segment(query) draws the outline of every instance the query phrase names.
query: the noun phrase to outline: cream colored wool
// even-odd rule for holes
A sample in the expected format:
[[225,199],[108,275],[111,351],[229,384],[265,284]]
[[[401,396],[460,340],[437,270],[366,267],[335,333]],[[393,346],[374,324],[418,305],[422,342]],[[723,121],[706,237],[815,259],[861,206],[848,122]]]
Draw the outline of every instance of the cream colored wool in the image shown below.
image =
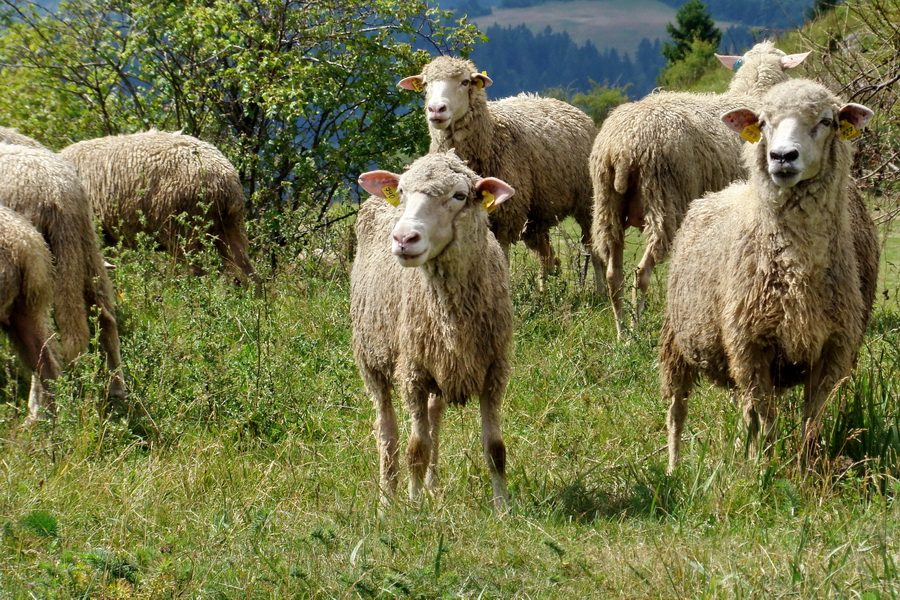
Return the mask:
[[853,145],[837,136],[838,99],[821,85],[803,80],[792,80],[774,87],[761,102],[759,120],[774,123],[786,115],[804,114],[804,126],[815,127],[822,110],[831,107],[835,115],[818,175],[787,188],[775,186],[768,172],[766,138],[744,147],[744,160],[751,178],[693,202],[676,239],[669,274],[667,309],[660,339],[661,392],[669,408],[670,471],[678,464],[687,397],[698,373],[721,385],[735,388],[752,440],[759,436],[770,442],[777,410],[776,391],[804,384],[803,436],[807,455],[814,454],[823,405],[837,384],[850,373],[870,315],[877,280],[878,248],[875,227],[850,176]]
[[[395,492],[397,481],[397,424],[390,394],[396,385],[413,421],[413,430],[407,454],[411,472],[411,493],[429,465],[426,485],[431,489],[438,452],[438,433],[445,404],[465,404],[470,397],[478,396],[481,408],[484,450],[494,484],[495,503],[502,507],[506,499],[505,450],[499,430],[499,410],[509,377],[513,327],[507,263],[499,244],[489,230],[488,216],[474,190],[480,178],[452,153],[435,153],[417,159],[401,178],[402,203],[396,209],[381,198],[372,197],[361,205],[356,226],[358,246],[351,276],[351,313],[354,353],[361,376],[376,406],[382,492],[385,503]],[[392,230],[403,212],[407,196],[420,191],[438,200],[459,181],[465,181],[469,191],[466,203],[453,222],[453,239],[440,254],[419,267],[402,267],[391,253]]]
[[[50,321],[50,307],[53,295],[54,277],[51,254],[42,236],[25,218],[6,206],[0,205],[0,322],[18,356],[33,373],[32,386],[29,401],[29,421],[37,420],[54,409],[51,391],[48,387],[49,382],[58,377],[60,370],[50,343],[52,332]],[[0,202],[4,194],[0,192]]]
[[32,148],[45,149],[44,146],[35,140],[18,132],[16,129],[0,126],[0,142],[15,144]]
[[53,297],[53,312],[59,336],[60,356],[65,363],[75,360],[88,346],[90,340],[89,317],[95,310],[98,314],[101,345],[106,355],[107,367],[112,373],[108,389],[109,396],[118,400],[126,395],[121,367],[120,348],[115,312],[114,294],[100,250],[90,206],[81,183],[71,165],[49,150],[0,142],[0,201],[29,220],[44,237],[53,257],[56,273]]
[[[582,231],[582,239],[592,256],[597,292],[601,290],[602,265],[591,244],[592,192],[587,160],[596,131],[594,123],[584,112],[562,101],[525,94],[489,102],[484,88],[472,84],[469,88],[469,108],[465,116],[445,131],[430,126],[430,152],[454,151],[481,177],[496,177],[515,187],[516,195],[491,215],[492,229],[507,253],[509,245],[521,240],[540,255],[545,274],[558,263],[549,240],[549,230],[569,215],[575,219]],[[476,72],[476,66],[470,61],[451,57],[438,57],[423,68],[424,83],[467,77]]]
[[[193,230],[194,219],[210,224],[210,231],[224,264],[236,266],[247,277],[257,282],[255,270],[248,256],[248,245],[244,217],[244,194],[237,172],[221,152],[212,145],[191,136],[153,130],[146,132],[87,140],[68,146],[60,154],[74,164],[82,180],[105,235],[115,243],[120,240],[127,246],[133,247],[139,233],[147,234],[173,255],[180,254],[182,241],[187,240],[188,249],[196,249],[200,242]],[[176,218],[183,213],[187,215],[188,229]]]
[[769,41],[755,45],[743,58],[744,63],[734,75],[726,92],[722,94],[702,94],[682,92],[656,92],[638,101],[624,104],[613,110],[604,122],[591,150],[590,167],[593,189],[593,237],[595,248],[607,266],[606,280],[616,319],[617,333],[621,340],[624,332],[623,293],[624,279],[623,256],[625,230],[630,226],[638,227],[646,236],[646,251],[635,275],[635,321],[639,318],[653,267],[665,259],[690,202],[707,192],[719,190],[746,173],[740,158],[741,141],[719,121],[722,114],[738,106],[755,107],[762,95],[772,86],[787,79],[782,63],[783,53]]

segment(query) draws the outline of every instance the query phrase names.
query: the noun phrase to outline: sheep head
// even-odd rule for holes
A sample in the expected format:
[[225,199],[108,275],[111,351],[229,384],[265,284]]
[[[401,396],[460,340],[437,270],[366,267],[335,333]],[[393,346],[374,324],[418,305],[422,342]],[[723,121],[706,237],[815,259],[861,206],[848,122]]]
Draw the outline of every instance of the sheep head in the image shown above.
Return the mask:
[[466,60],[450,57],[438,57],[426,66],[421,74],[404,78],[398,84],[401,88],[425,92],[425,111],[427,120],[430,126],[438,130],[446,130],[461,119],[468,113],[473,96],[477,95],[485,102],[484,89],[492,84],[492,80],[484,73],[476,72],[474,64]]
[[775,87],[764,97],[761,109],[757,112],[742,107],[723,114],[722,120],[730,128],[752,143],[761,142],[768,176],[775,185],[781,188],[789,188],[819,175],[834,138],[851,139],[859,135],[859,130],[866,125],[873,115],[872,111],[863,105],[852,103],[841,105],[838,99],[825,87],[807,80],[790,80]]
[[[359,176],[359,184],[370,193],[386,200],[397,207],[399,216],[391,233],[391,246],[393,254],[401,265],[407,267],[418,267],[439,256],[456,237],[458,221],[474,210],[492,210],[514,194],[513,188],[501,180],[492,177],[480,178],[453,153],[436,153],[423,156],[414,162],[406,172],[400,175],[386,171],[370,171]],[[483,226],[487,227],[486,217]]]

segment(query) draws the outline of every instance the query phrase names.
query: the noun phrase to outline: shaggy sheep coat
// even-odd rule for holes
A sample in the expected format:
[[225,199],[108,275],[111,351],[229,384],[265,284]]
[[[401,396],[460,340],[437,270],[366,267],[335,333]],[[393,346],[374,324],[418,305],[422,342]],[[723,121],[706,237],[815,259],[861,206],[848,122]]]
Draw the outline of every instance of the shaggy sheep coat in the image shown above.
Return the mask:
[[[468,109],[464,116],[444,130],[437,129],[429,122],[431,140],[430,152],[454,151],[481,177],[497,177],[516,189],[516,196],[491,214],[492,229],[504,250],[520,239],[540,256],[543,268],[541,282],[543,288],[546,273],[557,264],[549,237],[549,230],[567,216],[572,216],[581,228],[583,241],[591,253],[595,270],[595,287],[601,289],[602,265],[591,244],[592,192],[587,160],[596,131],[593,121],[582,111],[562,101],[525,94],[489,102],[484,89],[491,80],[481,75],[482,85],[468,85]],[[466,80],[477,72],[471,61],[450,57],[438,57],[423,68],[419,84],[450,80]]]
[[635,275],[635,321],[641,314],[653,267],[664,260],[690,202],[707,192],[719,190],[745,174],[740,156],[741,140],[722,124],[720,117],[727,110],[741,106],[754,107],[769,88],[786,79],[785,68],[799,64],[800,58],[791,61],[770,42],[762,42],[747,53],[724,94],[701,94],[681,92],[654,92],[639,101],[621,105],[610,112],[594,142],[590,157],[590,171],[594,193],[593,238],[596,249],[607,266],[607,284],[615,315],[618,335],[622,339],[624,326],[623,301],[624,270],[623,270],[624,230],[634,225],[647,235],[646,250]]
[[49,314],[53,291],[53,271],[51,254],[42,236],[25,218],[6,206],[0,205],[0,324],[8,336],[16,353],[33,374],[29,403],[28,421],[33,421],[43,417],[45,412],[52,413],[54,406],[48,383],[59,375],[60,370],[50,343],[52,336]]
[[[235,265],[247,277],[256,280],[256,274],[248,255],[248,243],[245,226],[243,189],[236,170],[220,151],[210,144],[190,136],[153,130],[129,135],[111,136],[79,142],[64,149],[60,155],[74,164],[84,184],[105,236],[115,244],[120,240],[127,246],[134,247],[138,233],[148,234],[172,255],[179,255],[185,240],[188,248],[195,249],[200,245],[198,225],[208,223],[218,251],[226,265]],[[185,226],[178,217],[183,214],[189,217]]]
[[[395,492],[397,479],[397,425],[390,392],[396,384],[412,419],[413,427],[407,454],[411,474],[410,491],[415,498],[427,473],[426,485],[431,490],[438,453],[438,433],[445,404],[465,404],[470,397],[478,396],[481,409],[484,451],[493,482],[495,503],[501,508],[506,502],[505,447],[500,436],[499,410],[510,373],[510,354],[513,331],[507,262],[498,243],[490,231],[487,212],[482,208],[478,186],[481,179],[452,153],[436,153],[417,159],[399,180],[400,205],[396,208],[374,196],[361,205],[356,226],[358,247],[351,275],[351,313],[354,355],[362,378],[375,403],[383,501]],[[418,267],[403,267],[392,253],[392,234],[396,245],[398,236],[394,229],[406,209],[407,201],[413,194],[427,194],[435,203],[445,199],[459,183],[463,183],[465,205],[454,218],[447,232],[451,240],[439,254]]]
[[4,142],[9,144],[13,144],[40,149],[46,149],[43,145],[31,138],[20,133],[16,129],[0,126],[0,142]]
[[805,128],[825,137],[819,174],[789,187],[776,186],[767,163],[778,155],[764,135],[760,143],[745,146],[744,157],[751,178],[693,202],[677,237],[669,272],[667,309],[661,334],[659,355],[662,397],[669,403],[670,470],[677,466],[688,395],[699,372],[719,384],[735,388],[751,435],[769,439],[773,433],[777,391],[803,383],[804,387],[803,434],[807,455],[813,453],[822,409],[829,394],[850,372],[863,337],[874,297],[878,260],[876,229],[849,177],[854,147],[838,135],[840,102],[832,93],[814,82],[795,80],[775,86],[765,97],[758,113],[759,123],[776,124],[785,116],[800,115]]
[[53,297],[53,312],[59,336],[60,356],[65,363],[71,362],[88,347],[90,339],[89,317],[93,311],[97,313],[101,344],[106,356],[107,367],[112,373],[108,388],[109,397],[120,400],[126,393],[122,374],[118,330],[115,315],[114,293],[100,250],[90,205],[73,167],[54,153],[45,149],[0,143],[0,201],[29,220],[44,237],[53,257],[56,273]]

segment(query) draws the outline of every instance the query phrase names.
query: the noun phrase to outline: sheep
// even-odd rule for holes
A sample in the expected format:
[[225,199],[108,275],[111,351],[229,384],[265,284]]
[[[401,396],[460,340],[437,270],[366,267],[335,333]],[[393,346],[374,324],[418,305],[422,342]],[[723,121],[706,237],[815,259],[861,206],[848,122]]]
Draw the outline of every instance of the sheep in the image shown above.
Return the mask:
[[479,176],[500,178],[516,189],[516,198],[491,214],[492,227],[507,256],[511,245],[521,238],[529,248],[537,252],[541,263],[540,289],[545,289],[547,274],[558,265],[549,237],[549,229],[571,214],[582,230],[582,241],[590,253],[595,275],[595,292],[601,293],[603,266],[591,242],[592,196],[587,159],[596,130],[594,123],[584,112],[562,101],[525,94],[488,102],[485,91],[493,82],[486,74],[477,72],[473,62],[441,55],[424,67],[421,74],[404,78],[398,84],[401,88],[425,92],[425,110],[431,138],[430,152],[455,151]]
[[211,224],[210,233],[214,236],[216,247],[225,265],[234,265],[248,278],[259,284],[259,280],[248,255],[248,241],[245,227],[243,189],[236,170],[220,151],[210,144],[188,135],[152,130],[128,135],[110,136],[78,142],[63,149],[60,155],[74,164],[83,181],[105,237],[115,244],[121,240],[126,246],[134,246],[139,233],[149,234],[167,251],[176,256],[180,255],[182,243],[186,238],[188,249],[196,250],[201,240],[178,217],[184,213],[191,219],[201,219]]
[[590,172],[594,192],[593,239],[595,248],[606,265],[606,279],[615,319],[618,339],[624,339],[623,288],[624,232],[629,227],[636,227],[647,235],[646,249],[635,273],[634,294],[635,309],[633,320],[637,323],[643,310],[652,270],[668,256],[671,243],[691,200],[709,191],[718,191],[745,174],[740,159],[740,142],[720,122],[721,113],[741,105],[752,105],[772,86],[788,78],[784,70],[798,66],[809,53],[786,55],[767,41],[756,45],[743,56],[717,56],[725,66],[740,66],[724,94],[702,94],[682,92],[656,92],[638,101],[617,106],[604,122],[593,144],[590,156]]
[[860,104],[843,104],[821,84],[798,78],[773,86],[756,111],[744,107],[729,111],[722,118],[729,128],[759,142],[745,145],[743,156],[750,178],[693,202],[676,237],[669,275],[667,307],[660,337],[659,361],[662,396],[668,403],[669,472],[679,464],[681,436],[687,411],[687,398],[698,372],[735,391],[754,447],[772,441],[777,410],[774,400],[778,391],[804,383],[802,438],[804,461],[815,456],[820,419],[827,397],[851,370],[867,324],[875,294],[879,255],[875,227],[849,175],[854,148],[847,140],[868,122],[873,112]]
[[50,307],[53,295],[53,281],[54,275],[50,251],[41,235],[27,219],[6,206],[0,204],[0,324],[9,337],[14,349],[22,361],[32,371],[32,382],[29,396],[27,424],[34,422],[55,410],[49,382],[56,379],[61,371],[51,346]]
[[114,292],[107,273],[107,264],[101,255],[91,208],[82,184],[71,165],[49,150],[0,142],[0,202],[27,218],[44,237],[53,257],[56,273],[53,297],[53,313],[59,334],[60,356],[66,364],[71,362],[88,347],[90,339],[89,311],[97,310],[100,344],[104,351],[107,367],[111,374],[107,387],[108,398],[116,402],[125,398],[125,382],[121,367],[120,344],[115,312]]
[[40,149],[45,149],[44,146],[35,140],[18,132],[16,129],[0,126],[0,142],[2,142]]
[[508,502],[505,471],[506,453],[500,430],[499,411],[510,373],[510,354],[513,332],[507,261],[490,229],[486,208],[500,205],[515,192],[508,184],[496,178],[480,178],[453,153],[432,153],[417,159],[402,176],[379,170],[360,175],[359,184],[373,196],[361,205],[356,226],[358,248],[351,272],[351,311],[353,350],[362,379],[375,404],[377,416],[375,424],[380,466],[381,504],[385,507],[396,493],[398,432],[391,394],[395,384],[411,416],[412,428],[406,456],[410,472],[409,493],[413,500],[420,498],[424,485],[429,494],[435,491],[439,431],[446,404],[465,404],[468,398],[477,394],[481,409],[483,450],[492,480],[494,506],[499,512]]

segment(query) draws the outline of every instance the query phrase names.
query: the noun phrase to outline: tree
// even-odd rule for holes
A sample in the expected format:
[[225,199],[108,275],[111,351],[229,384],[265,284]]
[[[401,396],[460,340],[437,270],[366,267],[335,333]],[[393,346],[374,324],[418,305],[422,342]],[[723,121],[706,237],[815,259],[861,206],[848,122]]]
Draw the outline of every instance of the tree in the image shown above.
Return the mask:
[[702,0],[688,0],[676,13],[677,26],[670,23],[665,27],[673,41],[663,43],[662,52],[669,66],[685,58],[690,51],[691,45],[695,40],[709,42],[714,49],[718,47],[722,37],[721,31],[715,27],[713,20]]
[[0,110],[6,121],[56,148],[77,140],[156,127],[195,135],[218,145],[235,164],[251,198],[251,215],[272,214],[305,206],[316,210],[321,220],[332,200],[351,196],[357,174],[376,163],[386,168],[400,168],[404,156],[427,150],[428,133],[410,94],[395,87],[396,80],[418,71],[434,51],[466,55],[480,36],[473,26],[449,22],[449,14],[402,0],[155,0],[70,0],[51,13],[30,2],[0,0],[6,10],[0,17],[0,84],[10,93],[0,94]]

